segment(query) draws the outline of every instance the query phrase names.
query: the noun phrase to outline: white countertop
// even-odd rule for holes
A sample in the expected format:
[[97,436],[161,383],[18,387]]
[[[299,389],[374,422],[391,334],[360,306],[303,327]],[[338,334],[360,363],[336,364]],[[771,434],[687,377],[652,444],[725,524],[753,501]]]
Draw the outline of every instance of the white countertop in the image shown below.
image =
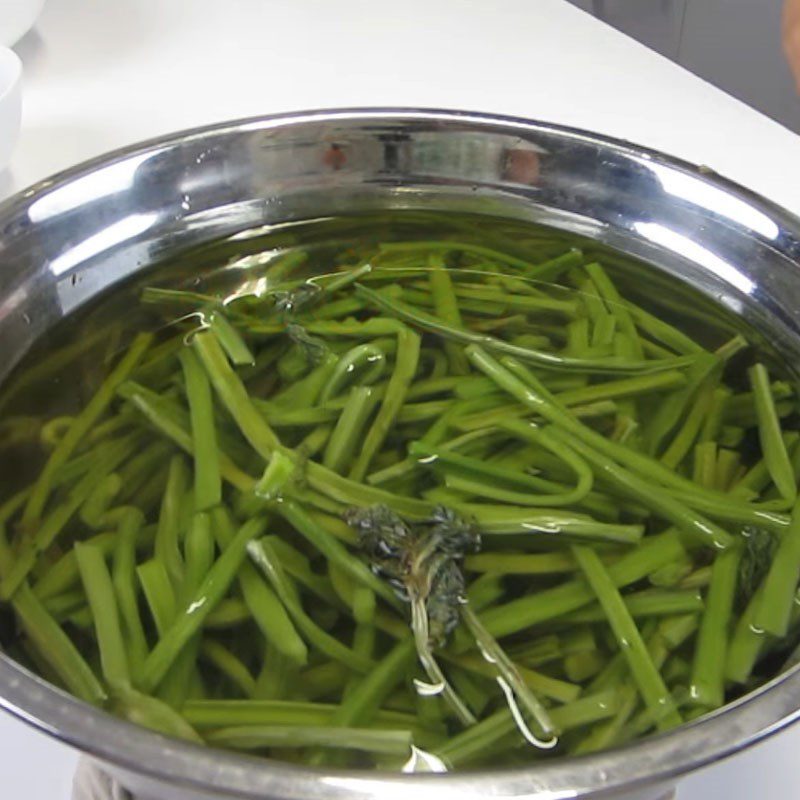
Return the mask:
[[[90,3],[79,0],[50,0],[36,29],[17,48],[25,64],[23,131],[9,174],[0,174],[0,197],[66,167],[110,149],[173,130],[242,116],[319,107],[382,105],[455,108],[514,114],[583,127],[644,144],[710,167],[800,214],[800,138],[644,47],[559,0],[336,0],[118,0]],[[800,726],[743,755],[693,776],[681,785],[680,800],[722,797],[731,800],[792,797],[800,775]],[[67,800],[76,754],[0,713],[0,769],[7,800]]]

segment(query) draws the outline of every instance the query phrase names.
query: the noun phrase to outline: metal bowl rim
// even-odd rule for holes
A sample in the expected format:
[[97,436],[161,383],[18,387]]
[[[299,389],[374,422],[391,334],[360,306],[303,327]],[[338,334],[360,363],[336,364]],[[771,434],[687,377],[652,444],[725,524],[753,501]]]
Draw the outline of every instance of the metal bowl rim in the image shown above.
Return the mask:
[[[609,792],[673,780],[684,774],[727,757],[778,732],[800,718],[800,708],[781,700],[780,695],[795,690],[800,697],[800,668],[793,669],[712,714],[667,733],[604,752],[523,768],[461,772],[444,775],[315,770],[272,760],[234,754],[168,738],[129,723],[66,694],[0,653],[0,707],[38,730],[122,770],[198,790],[221,790],[244,799],[268,796],[287,798],[371,797],[388,790],[449,792],[455,798],[469,795],[563,800],[590,792]],[[0,202],[0,220],[14,216],[49,191],[130,157],[204,137],[251,130],[266,130],[327,121],[352,124],[382,122],[462,125],[474,132],[512,130],[528,133],[540,131],[583,140],[630,156],[646,159],[695,176],[729,191],[775,220],[781,228],[800,240],[800,218],[751,190],[704,167],[627,141],[569,126],[501,114],[415,107],[352,107],[289,112],[245,118],[186,129],[119,148],[42,179]],[[741,720],[746,733],[729,740],[724,731]],[[19,703],[7,698],[9,691],[26,702]],[[683,742],[687,737],[695,741],[694,747]]]

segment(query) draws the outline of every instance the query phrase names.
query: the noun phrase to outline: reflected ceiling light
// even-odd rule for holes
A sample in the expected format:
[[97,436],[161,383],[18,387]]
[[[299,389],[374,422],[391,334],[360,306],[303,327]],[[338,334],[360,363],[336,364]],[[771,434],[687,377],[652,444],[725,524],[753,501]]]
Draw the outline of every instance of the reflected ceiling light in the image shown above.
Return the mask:
[[711,184],[699,177],[656,163],[649,163],[648,167],[657,177],[665,192],[707,209],[771,240],[778,239],[779,229],[776,223],[768,216],[741,199],[721,188]]
[[153,212],[142,214],[132,214],[112,224],[67,250],[50,262],[49,269],[54,276],[59,276],[85,261],[116,245],[138,236],[152,226],[158,219],[158,213]]
[[160,149],[128,158],[70,181],[54,189],[33,202],[28,209],[28,215],[31,222],[39,223],[78,208],[86,203],[130,189],[134,184],[136,172],[141,165],[161,152]]
[[678,253],[693,262],[701,265],[724,281],[746,294],[752,294],[756,284],[738,269],[708,249],[682,234],[676,232],[658,223],[642,222],[636,222],[633,227],[640,234],[650,241]]

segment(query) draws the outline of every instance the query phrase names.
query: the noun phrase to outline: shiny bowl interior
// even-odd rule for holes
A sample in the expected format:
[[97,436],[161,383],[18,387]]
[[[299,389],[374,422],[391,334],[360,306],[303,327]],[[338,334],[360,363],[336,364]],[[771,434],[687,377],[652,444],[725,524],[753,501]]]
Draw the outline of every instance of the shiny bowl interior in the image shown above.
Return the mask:
[[[306,113],[248,120],[177,134],[110,154],[38,184],[0,204],[0,380],[44,332],[109,287],[185,249],[242,230],[281,222],[388,209],[460,211],[525,220],[581,235],[645,261],[696,288],[742,318],[778,350],[789,364],[800,363],[800,221],[767,201],[705,170],[629,144],[548,124],[468,113],[406,110],[349,110]],[[164,786],[172,786],[170,797],[358,798],[417,792],[433,797],[498,796],[536,798],[598,797],[648,786],[665,786],[681,774],[743,748],[793,721],[800,708],[800,671],[792,671],[716,713],[672,732],[605,753],[523,769],[439,776],[391,776],[368,773],[327,773],[195,747],[139,729],[62,694],[0,653],[0,707],[107,763],[127,784],[160,797]]]

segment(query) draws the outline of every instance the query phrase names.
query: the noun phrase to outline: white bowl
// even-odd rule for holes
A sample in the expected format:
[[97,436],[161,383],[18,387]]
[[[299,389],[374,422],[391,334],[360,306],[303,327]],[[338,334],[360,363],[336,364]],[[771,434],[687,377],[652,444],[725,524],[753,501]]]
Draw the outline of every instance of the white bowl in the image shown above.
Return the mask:
[[43,7],[45,0],[0,0],[0,45],[10,46],[17,42],[33,26]]
[[21,87],[22,63],[18,56],[11,50],[0,46],[0,172],[7,167],[18,138],[21,120]]

